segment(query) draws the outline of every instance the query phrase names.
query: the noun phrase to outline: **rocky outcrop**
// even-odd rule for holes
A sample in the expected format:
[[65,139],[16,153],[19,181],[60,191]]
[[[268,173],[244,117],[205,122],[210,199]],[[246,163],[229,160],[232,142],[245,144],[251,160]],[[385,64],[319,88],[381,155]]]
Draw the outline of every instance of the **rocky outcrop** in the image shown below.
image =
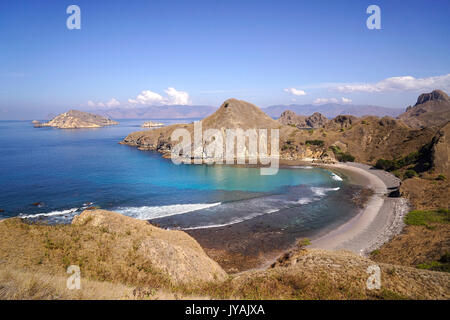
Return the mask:
[[355,123],[358,118],[354,116],[350,115],[338,115],[338,116],[331,120],[326,127],[326,129],[345,129],[349,128]]
[[329,120],[324,116],[320,113],[316,112],[309,116],[297,115],[294,111],[287,110],[281,114],[281,117],[277,120],[281,123],[285,125],[295,126],[299,128],[319,128],[324,126]]
[[433,171],[437,174],[443,174],[450,179],[450,121],[440,128],[440,129],[433,139],[431,143],[432,143],[432,159]]
[[306,125],[312,128],[318,128],[322,127],[326,124],[327,124],[329,120],[323,115],[321,113],[315,112],[310,116],[306,118]]
[[175,282],[192,283],[204,281],[212,281],[225,279],[227,275],[218,264],[209,258],[197,242],[185,232],[179,231],[164,230],[151,225],[146,221],[138,220],[116,213],[103,210],[88,210],[73,219],[73,225],[99,228],[105,232],[119,234],[130,232],[141,237],[133,244],[136,250],[136,254],[142,259],[149,262],[156,269],[169,276],[171,280]]
[[441,90],[435,90],[430,93],[426,93],[422,94],[419,96],[415,105],[416,106],[423,104],[429,101],[438,101],[449,102],[450,100],[449,96],[443,91]]
[[59,115],[54,118],[46,123],[39,123],[34,126],[37,127],[53,127],[63,129],[93,128],[98,128],[106,126],[115,125],[119,123],[108,118],[98,115],[90,113],[75,110],[71,110]]
[[283,112],[278,120],[281,124],[301,127],[305,127],[306,125],[306,116],[298,115],[294,112],[290,110],[287,110]]
[[160,127],[165,126],[163,125],[165,124],[156,122],[150,121],[146,121],[148,122],[143,123],[141,127],[146,128]]
[[441,126],[447,122],[450,118],[450,98],[446,93],[440,90],[435,90],[430,93],[424,93],[419,96],[416,104],[407,108],[405,112],[398,117],[401,120],[409,126],[415,128],[420,128],[434,126]]

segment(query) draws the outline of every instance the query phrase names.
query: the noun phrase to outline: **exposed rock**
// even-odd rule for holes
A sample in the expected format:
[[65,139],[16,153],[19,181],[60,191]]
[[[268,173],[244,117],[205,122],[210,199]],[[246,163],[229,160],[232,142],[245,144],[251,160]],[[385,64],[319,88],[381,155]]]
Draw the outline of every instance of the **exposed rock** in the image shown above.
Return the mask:
[[306,116],[298,115],[294,112],[290,110],[287,110],[283,112],[278,120],[278,121],[284,125],[290,125],[300,127],[306,127]]
[[351,127],[352,125],[358,118],[354,116],[350,115],[338,115],[338,116],[331,120],[327,128],[332,129],[340,129],[344,128],[345,129]]
[[415,106],[407,108],[405,112],[398,117],[400,119],[409,126],[415,128],[419,128],[433,126],[440,126],[446,123],[450,118],[450,99],[446,93],[440,90],[435,90],[430,93],[425,93],[420,95]]
[[141,127],[145,128],[149,128],[158,127],[164,126],[164,124],[163,123],[159,123],[151,121],[146,121],[148,122],[143,123]]
[[35,125],[35,127],[54,127],[62,129],[94,128],[98,128],[111,125],[117,125],[117,122],[107,118],[94,114],[75,110],[71,110],[67,112],[59,115],[54,118],[46,123],[40,123]]
[[448,95],[443,91],[439,90],[435,90],[430,93],[425,93],[420,95],[415,105],[416,106],[425,103],[429,101],[437,100],[446,101],[450,101],[450,99]]
[[314,128],[319,128],[324,126],[329,120],[323,115],[320,113],[316,112],[310,116],[306,118],[306,123],[309,127]]
[[281,124],[295,126],[299,128],[318,128],[324,126],[329,120],[324,116],[320,113],[316,112],[309,116],[297,115],[294,111],[287,110],[281,114],[281,116],[278,120]]
[[433,171],[437,174],[444,174],[448,178],[450,178],[450,120],[441,128],[435,136],[432,141],[432,153]]

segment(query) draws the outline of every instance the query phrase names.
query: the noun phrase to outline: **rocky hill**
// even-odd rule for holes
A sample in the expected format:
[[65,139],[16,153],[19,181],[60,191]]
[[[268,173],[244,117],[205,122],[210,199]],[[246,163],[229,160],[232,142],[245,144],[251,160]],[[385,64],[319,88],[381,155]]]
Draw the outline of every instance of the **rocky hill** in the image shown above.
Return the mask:
[[329,120],[324,116],[320,113],[316,112],[309,116],[297,115],[294,111],[287,110],[282,113],[278,121],[284,125],[296,126],[298,128],[319,128],[324,126]]
[[[380,118],[373,116],[359,118],[349,115],[340,115],[330,120],[326,119],[320,114],[316,114],[310,117],[297,116],[294,112],[286,112],[280,121],[275,121],[257,107],[247,102],[234,99],[229,99],[212,115],[202,120],[203,132],[209,128],[219,129],[238,128],[246,129],[251,128],[280,128],[280,148],[281,158],[287,160],[299,160],[332,162],[337,161],[355,161],[374,165],[380,159],[388,159],[401,158],[419,150],[431,141],[438,131],[437,127],[411,128],[402,121],[389,117]],[[149,131],[134,132],[128,135],[121,143],[138,147],[142,150],[156,150],[168,156],[172,147],[171,134],[176,128],[184,128],[193,133],[193,124],[180,124]],[[317,126],[311,130],[302,130],[296,127],[297,123],[308,126]]]
[[35,124],[35,127],[53,127],[63,129],[93,128],[98,128],[106,126],[115,125],[119,124],[117,122],[99,115],[80,111],[75,110],[71,110],[67,112],[59,115],[55,117],[47,123],[41,123]]
[[316,112],[320,113],[328,118],[333,118],[341,114],[352,115],[358,117],[368,116],[369,115],[381,117],[387,116],[396,117],[402,113],[403,109],[391,108],[369,105],[361,105],[330,103],[318,105],[314,104],[297,105],[299,104],[283,105],[276,105],[267,107],[262,109],[268,115],[275,118],[279,118],[283,112],[289,110],[301,115],[310,115]]
[[450,98],[446,93],[440,90],[435,90],[430,93],[426,93],[422,94],[418,97],[417,102],[414,106],[409,106],[404,113],[401,114],[398,118],[411,127],[416,128],[435,126],[440,126],[446,123],[450,118]]
[[[216,112],[202,120],[202,127],[203,133],[209,129],[217,129],[222,132],[223,141],[226,141],[226,129],[268,129],[270,135],[270,129],[280,129],[280,138],[283,142],[294,128],[286,126],[284,126],[264,113],[257,107],[247,102],[235,99],[227,99]],[[193,141],[194,123],[189,124],[181,124],[173,125],[148,131],[135,132],[128,135],[121,143],[137,147],[142,150],[156,150],[168,156],[175,142],[171,141],[170,137],[174,130],[181,128],[188,130],[191,134],[191,141]],[[246,141],[246,155],[248,155],[248,144]]]

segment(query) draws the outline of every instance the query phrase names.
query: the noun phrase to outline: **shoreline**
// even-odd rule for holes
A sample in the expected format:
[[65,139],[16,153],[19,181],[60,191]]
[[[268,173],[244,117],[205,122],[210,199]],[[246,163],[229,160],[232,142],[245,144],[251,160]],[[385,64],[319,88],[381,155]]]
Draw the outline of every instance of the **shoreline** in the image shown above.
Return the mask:
[[320,167],[343,174],[348,177],[352,183],[370,188],[374,193],[370,198],[360,213],[342,225],[324,235],[317,238],[313,238],[309,247],[330,250],[348,250],[363,256],[368,256],[372,251],[377,249],[390,240],[402,231],[404,226],[403,218],[409,209],[408,201],[403,198],[394,198],[388,197],[389,189],[394,188],[399,186],[400,180],[393,175],[382,170],[371,169],[371,166],[358,163],[339,163],[335,164],[311,164],[309,165]]

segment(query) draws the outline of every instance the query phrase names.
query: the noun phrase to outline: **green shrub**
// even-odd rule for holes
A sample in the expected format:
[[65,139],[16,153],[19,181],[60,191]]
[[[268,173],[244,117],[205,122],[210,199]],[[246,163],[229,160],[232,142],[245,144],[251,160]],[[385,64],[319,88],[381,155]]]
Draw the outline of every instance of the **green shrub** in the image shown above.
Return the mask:
[[442,174],[439,174],[437,178],[436,179],[436,180],[440,180],[441,181],[446,180],[446,176]]
[[404,174],[404,178],[406,179],[411,178],[415,176],[417,176],[417,175],[416,171],[412,169],[408,169]]
[[311,145],[322,146],[324,145],[324,141],[322,140],[308,140],[304,143],[307,145]]
[[330,148],[333,152],[334,153],[337,160],[341,162],[353,162],[355,159],[356,158],[349,153],[347,153],[343,152],[338,146],[330,146]]
[[404,220],[407,225],[424,226],[431,229],[430,223],[444,223],[446,224],[450,222],[450,210],[446,209],[440,209],[438,210],[428,210],[430,211],[422,210],[413,210],[407,214]]

